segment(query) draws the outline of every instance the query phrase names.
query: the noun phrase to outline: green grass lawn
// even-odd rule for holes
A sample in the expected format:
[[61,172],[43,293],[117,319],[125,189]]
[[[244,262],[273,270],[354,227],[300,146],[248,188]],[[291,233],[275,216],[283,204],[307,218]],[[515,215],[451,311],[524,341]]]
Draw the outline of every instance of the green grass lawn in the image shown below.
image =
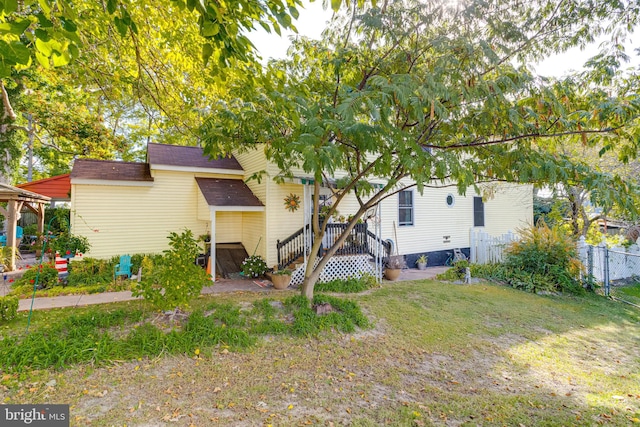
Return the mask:
[[[71,335],[70,329],[92,325],[89,333],[109,332],[109,340],[123,342],[117,361],[92,359],[63,368],[19,369],[14,361],[0,372],[0,398],[6,403],[71,403],[72,425],[108,426],[113,425],[353,425],[357,426],[492,425],[629,425],[640,421],[640,312],[634,307],[596,296],[578,297],[539,296],[488,284],[465,286],[430,281],[387,284],[381,288],[339,297],[357,302],[370,323],[362,322],[349,304],[344,306],[357,329],[349,333],[343,313],[333,313],[314,320],[308,312],[297,312],[280,303],[295,293],[277,293],[277,300],[265,302],[259,294],[216,295],[199,298],[192,308],[211,322],[202,321],[197,337],[207,337],[222,328],[230,331],[219,340],[203,340],[196,345],[185,344],[186,353],[167,345],[159,347],[148,335],[138,333],[136,342],[131,331],[149,328],[149,322],[164,334],[186,333],[184,325],[154,313],[141,301],[97,307],[36,312],[32,320],[31,333],[60,333]],[[23,314],[0,331],[5,340],[23,336],[27,316]],[[141,340],[149,345],[146,352],[136,352]],[[92,348],[98,348],[102,341],[96,340]],[[45,338],[38,345],[47,347]]]

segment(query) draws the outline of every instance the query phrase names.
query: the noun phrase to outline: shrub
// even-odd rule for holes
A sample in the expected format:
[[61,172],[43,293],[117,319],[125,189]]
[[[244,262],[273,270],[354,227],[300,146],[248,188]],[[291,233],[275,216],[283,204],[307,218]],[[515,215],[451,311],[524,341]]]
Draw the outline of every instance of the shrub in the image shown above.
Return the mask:
[[56,238],[51,239],[50,246],[54,251],[58,252],[61,256],[70,255],[74,255],[77,253],[86,253],[91,248],[88,240],[85,236],[81,236],[64,233],[60,233]]
[[251,255],[244,260],[241,267],[243,275],[247,277],[254,278],[261,276],[266,272],[268,268],[266,263],[262,257],[258,255]]
[[17,297],[13,296],[7,296],[3,297],[0,297],[0,321],[10,321],[17,316],[17,310],[19,305],[19,301]]
[[551,228],[543,223],[535,227],[531,227],[521,232],[521,240],[513,243],[507,248],[505,264],[508,274],[505,278],[510,286],[532,292],[555,292],[582,293],[584,290],[579,281],[579,276],[583,268],[578,256],[577,248],[574,241],[557,227]]
[[85,258],[81,261],[72,261],[70,264],[68,279],[68,285],[73,286],[91,285],[96,284],[110,283],[113,279],[114,264],[110,261],[91,258]]
[[376,278],[369,274],[363,274],[361,278],[354,277],[350,277],[346,279],[336,279],[326,282],[320,282],[315,285],[315,290],[318,292],[354,293],[358,293],[378,286]]
[[448,280],[455,281],[464,279],[466,271],[466,268],[470,267],[471,265],[468,260],[459,260],[454,262],[450,268],[443,273],[437,274],[436,278],[440,280]]
[[193,299],[199,296],[204,284],[209,279],[205,270],[195,264],[195,259],[200,251],[198,244],[190,230],[186,230],[180,234],[172,232],[169,236],[171,250],[164,251],[163,256],[154,260],[147,256],[142,261],[143,274],[141,282],[133,290],[133,296],[142,296],[159,309],[167,310],[186,306]]
[[55,267],[47,263],[43,263],[34,266],[28,269],[18,281],[17,279],[15,287],[27,285],[32,287],[37,283],[39,289],[44,289],[53,287],[58,284],[58,272]]

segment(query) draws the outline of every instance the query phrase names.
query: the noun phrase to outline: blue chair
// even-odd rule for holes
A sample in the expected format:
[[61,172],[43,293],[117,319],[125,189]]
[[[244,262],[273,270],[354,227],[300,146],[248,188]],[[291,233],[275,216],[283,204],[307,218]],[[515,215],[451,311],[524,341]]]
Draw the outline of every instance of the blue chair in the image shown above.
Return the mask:
[[131,271],[131,266],[132,268],[131,259],[131,255],[121,255],[120,258],[119,263],[115,265],[114,272],[114,282],[118,276],[125,276],[130,279],[132,274]]
[[[16,226],[16,232],[15,236],[16,240],[16,247],[20,246],[20,241],[24,235],[24,231],[22,227],[20,226]],[[0,235],[0,246],[6,246],[7,242],[7,238],[6,234],[2,234],[4,235]]]

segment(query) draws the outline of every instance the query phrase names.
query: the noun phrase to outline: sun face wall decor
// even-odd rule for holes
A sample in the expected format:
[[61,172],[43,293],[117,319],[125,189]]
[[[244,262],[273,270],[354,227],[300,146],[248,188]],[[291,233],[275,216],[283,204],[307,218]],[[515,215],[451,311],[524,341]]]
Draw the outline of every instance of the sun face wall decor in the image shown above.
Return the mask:
[[285,208],[291,212],[295,212],[300,206],[300,197],[294,193],[290,193],[289,195],[284,198],[284,202]]

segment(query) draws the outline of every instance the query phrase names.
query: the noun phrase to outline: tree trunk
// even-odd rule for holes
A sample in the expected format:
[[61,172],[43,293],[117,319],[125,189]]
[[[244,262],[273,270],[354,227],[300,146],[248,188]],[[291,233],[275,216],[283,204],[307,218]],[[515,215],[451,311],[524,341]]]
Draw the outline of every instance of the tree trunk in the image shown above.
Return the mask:
[[0,79],[0,93],[2,113],[0,117],[0,183],[7,184],[11,183],[12,170],[11,168],[15,160],[16,152],[15,144],[13,140],[15,132],[12,126],[16,119],[16,115],[14,111],[3,81]]
[[314,241],[307,262],[304,279],[302,285],[302,295],[306,297],[311,303],[313,299],[315,284],[319,278],[322,269],[320,268],[314,269],[314,268],[322,242],[322,236],[319,237],[314,234]]

